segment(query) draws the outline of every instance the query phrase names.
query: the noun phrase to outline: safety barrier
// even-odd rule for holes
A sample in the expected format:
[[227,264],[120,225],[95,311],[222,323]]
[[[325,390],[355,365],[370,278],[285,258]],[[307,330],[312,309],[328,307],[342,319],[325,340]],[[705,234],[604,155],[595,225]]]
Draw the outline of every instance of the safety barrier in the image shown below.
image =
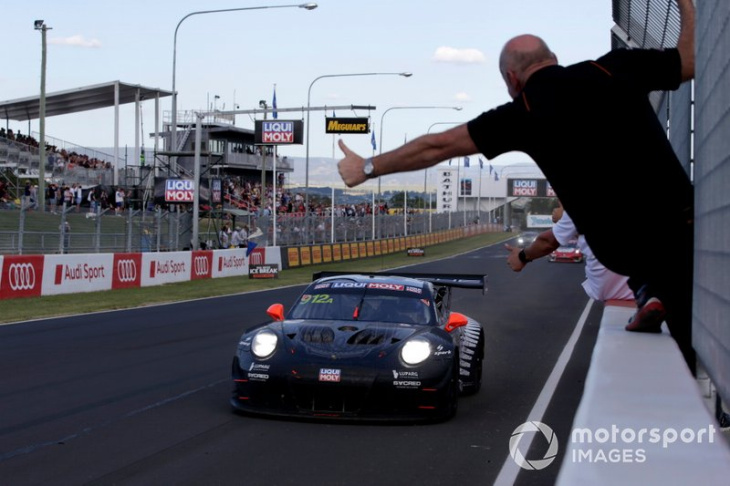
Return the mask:
[[192,280],[248,275],[250,265],[276,265],[281,268],[281,250],[277,247],[258,247],[248,254],[246,249],[213,250],[166,252],[47,255],[0,255],[0,299],[5,299],[99,291],[126,288],[145,287]]
[[489,225],[471,225],[438,232],[418,235],[397,237],[378,240],[283,247],[281,257],[284,269],[327,263],[339,262],[357,259],[374,257],[401,252],[405,252],[410,248],[422,248],[488,232],[492,230]]
[[697,383],[688,368],[676,344],[669,334],[642,334],[625,332],[624,326],[636,308],[632,306],[608,304],[605,308],[582,399],[574,421],[569,445],[563,460],[557,483],[565,486],[579,484],[602,485],[631,484],[727,484],[730,473],[730,447],[717,422],[704,402]]

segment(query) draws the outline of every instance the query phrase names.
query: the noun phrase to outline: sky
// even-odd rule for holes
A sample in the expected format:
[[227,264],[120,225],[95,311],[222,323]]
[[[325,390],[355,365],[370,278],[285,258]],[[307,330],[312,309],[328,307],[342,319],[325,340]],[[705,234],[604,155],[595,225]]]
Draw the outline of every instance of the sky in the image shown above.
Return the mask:
[[[278,108],[302,108],[296,112],[279,113],[279,119],[306,119],[305,107],[310,106],[374,106],[374,110],[336,110],[337,117],[369,117],[378,149],[372,150],[371,135],[343,135],[344,142],[363,157],[391,149],[421,134],[448,129],[510,100],[497,68],[498,53],[509,38],[524,33],[540,35],[565,65],[599,56],[610,50],[611,0],[448,0],[321,0],[314,11],[285,6],[297,4],[267,0],[166,1],[120,1],[30,0],[3,4],[4,27],[0,31],[4,63],[0,75],[0,101],[40,95],[42,33],[33,29],[34,20],[44,20],[47,26],[46,93],[117,81],[171,91],[174,53],[178,110],[255,109],[263,99],[270,105],[275,90]],[[84,147],[113,147],[113,108],[46,118],[46,136]],[[324,132],[325,111],[310,112],[309,156],[340,159],[341,151],[333,145],[334,136]],[[120,107],[120,152],[135,150],[135,131],[133,103]],[[154,131],[154,102],[142,103],[142,134]],[[494,165],[530,162],[527,155],[512,152],[492,161]],[[305,157],[306,146],[279,147],[280,156]],[[28,122],[2,121],[2,126],[27,134]],[[236,115],[236,126],[254,129],[253,115]],[[262,7],[287,7],[187,15],[198,11]],[[161,99],[161,110],[169,117],[171,97]],[[143,145],[149,150],[154,142],[144,134]],[[30,131],[39,131],[38,120],[30,122]],[[396,75],[403,72],[413,73],[410,78]],[[178,23],[177,44],[173,50]]]

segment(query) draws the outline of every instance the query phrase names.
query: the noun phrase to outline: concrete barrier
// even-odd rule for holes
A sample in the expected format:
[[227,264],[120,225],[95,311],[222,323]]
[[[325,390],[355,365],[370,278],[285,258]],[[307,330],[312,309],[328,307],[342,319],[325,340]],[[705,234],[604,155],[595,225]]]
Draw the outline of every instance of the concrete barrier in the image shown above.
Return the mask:
[[631,306],[608,303],[605,308],[582,399],[574,421],[570,441],[557,481],[560,486],[635,484],[728,484],[730,480],[730,447],[717,422],[703,400],[697,382],[688,369],[675,343],[666,330],[661,334],[643,334],[626,332],[623,328],[635,309]]

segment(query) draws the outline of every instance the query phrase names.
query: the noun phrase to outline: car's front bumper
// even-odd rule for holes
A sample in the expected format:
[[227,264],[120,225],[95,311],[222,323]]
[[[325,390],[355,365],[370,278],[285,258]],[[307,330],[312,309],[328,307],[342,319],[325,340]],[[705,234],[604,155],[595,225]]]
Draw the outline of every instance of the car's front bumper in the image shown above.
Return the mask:
[[[322,419],[353,419],[390,421],[397,420],[436,420],[448,417],[453,411],[453,394],[458,393],[453,361],[442,361],[417,370],[380,369],[354,364],[335,364],[329,362],[289,365],[242,362],[235,356],[232,366],[233,389],[231,404],[236,410],[259,414]],[[324,382],[323,370],[337,370]]]

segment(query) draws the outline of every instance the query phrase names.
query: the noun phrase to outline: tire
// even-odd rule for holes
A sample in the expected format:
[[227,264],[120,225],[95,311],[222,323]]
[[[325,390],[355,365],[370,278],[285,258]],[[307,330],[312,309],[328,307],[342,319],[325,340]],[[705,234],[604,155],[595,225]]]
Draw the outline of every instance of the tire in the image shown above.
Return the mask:
[[480,324],[469,317],[468,322],[462,334],[460,348],[459,367],[460,389],[462,395],[472,395],[478,393],[481,387],[483,369],[484,347],[484,332]]

